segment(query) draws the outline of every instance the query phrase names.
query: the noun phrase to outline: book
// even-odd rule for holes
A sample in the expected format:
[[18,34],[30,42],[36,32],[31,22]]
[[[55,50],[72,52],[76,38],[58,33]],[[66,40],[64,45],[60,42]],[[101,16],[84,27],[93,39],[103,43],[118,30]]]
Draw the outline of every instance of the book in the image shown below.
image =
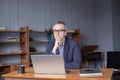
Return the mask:
[[80,76],[102,76],[104,74],[100,71],[102,70],[96,69],[81,69],[80,72]]

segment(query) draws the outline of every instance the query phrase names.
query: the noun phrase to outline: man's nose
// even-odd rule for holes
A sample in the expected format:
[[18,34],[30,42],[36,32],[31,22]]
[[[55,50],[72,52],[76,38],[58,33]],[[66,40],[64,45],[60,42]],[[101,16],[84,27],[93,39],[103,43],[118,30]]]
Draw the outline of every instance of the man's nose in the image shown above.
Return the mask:
[[59,35],[60,33],[61,32],[57,31],[56,34]]

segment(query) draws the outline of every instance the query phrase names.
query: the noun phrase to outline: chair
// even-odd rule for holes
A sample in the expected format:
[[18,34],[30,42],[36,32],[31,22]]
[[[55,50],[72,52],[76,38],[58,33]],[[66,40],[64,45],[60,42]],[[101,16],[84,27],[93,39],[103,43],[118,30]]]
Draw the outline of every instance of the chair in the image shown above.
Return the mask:
[[94,66],[96,69],[97,65],[98,61],[99,62],[101,69],[102,67],[102,52],[100,51],[96,51],[96,50],[98,46],[99,45],[89,45],[87,46],[83,46],[81,50],[82,50],[83,58],[83,62],[85,63],[85,67],[88,68],[89,66],[89,62],[94,62]]

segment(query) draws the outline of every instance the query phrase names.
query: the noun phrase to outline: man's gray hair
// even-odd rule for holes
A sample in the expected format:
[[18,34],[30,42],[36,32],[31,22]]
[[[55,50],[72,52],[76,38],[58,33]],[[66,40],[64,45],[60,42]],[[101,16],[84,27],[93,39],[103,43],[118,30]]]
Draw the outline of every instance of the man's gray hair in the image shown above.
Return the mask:
[[54,25],[59,24],[63,24],[65,28],[66,31],[67,29],[67,27],[65,22],[61,21],[57,21]]

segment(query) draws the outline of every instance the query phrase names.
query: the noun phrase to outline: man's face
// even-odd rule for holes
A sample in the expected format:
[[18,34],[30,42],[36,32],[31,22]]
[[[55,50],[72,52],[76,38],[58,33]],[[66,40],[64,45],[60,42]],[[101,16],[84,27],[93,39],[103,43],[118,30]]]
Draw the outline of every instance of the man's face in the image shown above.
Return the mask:
[[57,24],[53,26],[53,33],[55,40],[59,41],[63,41],[64,40],[67,33],[67,31],[65,29],[63,24]]

